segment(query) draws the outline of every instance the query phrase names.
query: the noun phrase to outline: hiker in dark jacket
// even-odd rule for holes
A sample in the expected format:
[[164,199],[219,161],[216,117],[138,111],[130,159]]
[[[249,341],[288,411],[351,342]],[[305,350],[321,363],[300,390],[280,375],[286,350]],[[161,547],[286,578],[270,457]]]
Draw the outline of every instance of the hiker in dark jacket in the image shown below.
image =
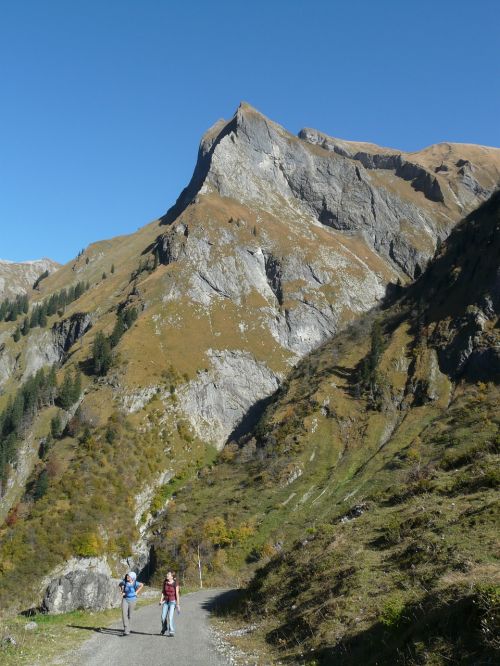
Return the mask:
[[179,586],[172,571],[168,571],[162,587],[162,594],[159,602],[162,607],[162,623],[161,634],[173,637],[175,635],[174,614],[175,609],[177,608],[177,612],[180,613],[180,591]]
[[123,636],[128,636],[130,633],[131,617],[136,605],[137,597],[143,587],[143,583],[138,582],[136,573],[131,571],[125,577],[119,584],[122,595],[122,602],[121,606],[122,610],[122,617],[124,629]]

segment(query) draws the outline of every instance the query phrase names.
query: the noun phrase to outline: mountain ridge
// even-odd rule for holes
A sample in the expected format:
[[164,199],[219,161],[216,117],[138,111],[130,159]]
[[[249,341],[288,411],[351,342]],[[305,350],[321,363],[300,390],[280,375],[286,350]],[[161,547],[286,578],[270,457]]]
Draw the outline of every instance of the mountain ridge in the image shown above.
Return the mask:
[[[0,499],[0,509],[8,521],[2,528],[3,577],[24,576],[26,593],[44,594],[31,566],[35,552],[43,552],[43,580],[53,577],[76,555],[86,567],[94,557],[115,572],[128,560],[140,569],[148,563],[151,520],[171,506],[171,478],[176,488],[197,475],[233,437],[259,419],[271,396],[302,360],[421,272],[461,217],[459,206],[430,200],[389,169],[369,169],[357,161],[299,139],[252,109],[243,106],[228,123],[218,122],[205,136],[191,182],[165,216],[128,235],[94,243],[41,282],[29,310],[63,291],[84,284],[78,296],[48,316],[46,326],[36,326],[16,337],[16,322],[0,322],[0,410],[7,408],[21,385],[32,374],[55,363],[59,388],[68,373],[82,372],[82,392],[70,410],[53,403],[37,411],[33,424],[20,432],[20,457],[7,459],[8,493]],[[105,372],[96,372],[95,352],[100,339],[111,346]],[[110,506],[132,506],[138,520],[126,522],[110,513]],[[299,462],[275,473],[291,483],[305,473]],[[54,541],[47,543],[46,532],[56,511],[59,523]],[[139,472],[136,476],[122,464],[125,449]],[[27,533],[34,535],[27,548],[24,544]],[[480,204],[484,192],[474,194]],[[350,429],[347,419],[339,429]],[[450,182],[462,175],[452,172]]]

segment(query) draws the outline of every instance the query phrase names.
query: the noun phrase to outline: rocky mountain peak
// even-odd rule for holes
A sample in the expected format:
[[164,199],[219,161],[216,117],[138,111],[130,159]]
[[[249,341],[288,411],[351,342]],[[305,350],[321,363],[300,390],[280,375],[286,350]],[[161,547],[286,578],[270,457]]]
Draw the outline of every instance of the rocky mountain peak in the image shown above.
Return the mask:
[[10,298],[30,292],[37,279],[45,272],[52,273],[61,265],[49,258],[43,258],[36,260],[30,260],[22,262],[14,262],[0,259],[0,299]]
[[230,121],[220,120],[207,131],[201,141],[197,162],[191,181],[163,219],[163,223],[171,223],[200,195],[215,194],[303,225],[312,223],[360,237],[371,248],[390,262],[393,268],[413,277],[433,254],[438,241],[446,237],[455,223],[465,214],[488,198],[500,181],[500,150],[456,144],[440,144],[415,153],[407,153],[367,143],[343,141],[311,129],[303,129],[298,138],[246,103],[241,103]]

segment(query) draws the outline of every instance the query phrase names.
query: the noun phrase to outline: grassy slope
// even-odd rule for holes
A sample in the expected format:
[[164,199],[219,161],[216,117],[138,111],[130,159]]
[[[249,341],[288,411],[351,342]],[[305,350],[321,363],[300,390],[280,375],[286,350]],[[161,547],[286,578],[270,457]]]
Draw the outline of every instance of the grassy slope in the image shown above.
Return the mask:
[[[360,391],[356,382],[358,363],[370,351],[369,333],[374,315],[365,318],[309,356],[298,366],[276,397],[251,439],[226,447],[216,465],[203,471],[200,478],[178,492],[163,535],[157,542],[160,565],[176,559],[188,577],[195,577],[195,550],[200,543],[208,580],[248,576],[256,562],[263,565],[249,587],[247,618],[260,626],[251,643],[264,636],[291,663],[393,664],[493,663],[495,646],[493,633],[498,604],[497,518],[498,514],[499,388],[494,382],[453,380],[439,370],[437,352],[459,343],[465,314],[490,291],[498,262],[498,201],[459,228],[429,272],[401,303],[382,315],[385,345],[377,366],[377,398]],[[486,323],[480,345],[498,345],[498,328],[494,317]],[[481,268],[472,259],[481,246]],[[432,285],[430,308],[423,303]]]
[[[172,231],[154,222],[131,235],[93,244],[84,253],[42,282],[33,299],[41,300],[78,281],[88,281],[92,288],[65,309],[64,319],[78,312],[92,312],[94,325],[71,350],[58,376],[60,382],[67,367],[81,367],[87,373],[94,337],[99,330],[109,336],[116,320],[116,308],[125,301],[139,308],[140,316],[115,349],[115,364],[106,377],[95,380],[90,374],[83,377],[85,393],[78,418],[67,436],[55,441],[50,451],[38,460],[38,440],[48,433],[55,408],[42,412],[36,422],[36,434],[29,454],[33,469],[27,488],[12,487],[11,496],[17,495],[7,520],[0,530],[0,596],[7,601],[31,605],[40,577],[72,555],[110,555],[115,562],[128,555],[138,533],[129,516],[134,507],[134,496],[155,482],[165,469],[178,479],[191,475],[214,453],[210,446],[193,435],[176,401],[175,388],[208,366],[206,349],[246,349],[277,372],[286,373],[291,354],[279,346],[259,318],[270,305],[255,292],[248,293],[239,304],[226,299],[215,299],[210,311],[188,301],[164,302],[164,296],[173,284],[186,293],[193,268],[178,262],[137,273],[140,264],[152,259],[151,248],[159,233]],[[295,247],[305,233],[301,224],[258,214],[235,202],[210,195],[185,211],[179,222],[189,225],[191,237],[219,245],[219,239],[231,236],[235,246],[268,243],[285,254]],[[319,243],[336,247],[340,257],[360,250],[357,239],[346,239],[312,225],[303,241],[304,252],[313,255]],[[0,409],[18,384],[31,336],[42,333],[38,328],[17,343],[7,341],[19,357],[18,368],[0,401]],[[153,385],[156,391],[141,410],[125,418],[121,412],[126,398]],[[50,477],[47,494],[35,503],[28,491],[44,468]],[[368,251],[370,265],[389,280],[392,275],[374,253]],[[213,263],[232,248],[221,242]],[[159,489],[155,504],[169,496],[170,488]],[[285,293],[287,307],[294,308],[294,295]],[[56,315],[49,318],[47,332],[60,317]],[[345,269],[357,279],[358,267]],[[352,314],[345,308],[340,319],[348,319]],[[85,438],[85,427],[90,427],[90,438]],[[0,324],[9,331],[14,324]]]

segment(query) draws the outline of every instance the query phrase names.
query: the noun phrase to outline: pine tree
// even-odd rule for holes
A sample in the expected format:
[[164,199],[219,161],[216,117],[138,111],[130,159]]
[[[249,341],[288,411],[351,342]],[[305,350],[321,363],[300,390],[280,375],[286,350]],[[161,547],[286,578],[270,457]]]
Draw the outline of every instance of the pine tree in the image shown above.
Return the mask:
[[54,364],[50,370],[47,377],[47,400],[49,405],[53,405],[57,395],[57,385],[56,368]]
[[57,439],[61,436],[62,432],[62,423],[59,414],[56,414],[51,420],[51,432],[53,439]]
[[15,330],[13,335],[13,339],[16,343],[20,340],[21,336],[21,331],[18,325]]
[[47,314],[45,304],[43,304],[40,309],[39,320],[39,326],[43,328],[46,327],[47,323]]
[[113,264],[112,263],[110,271],[112,275],[113,273],[114,275],[115,269],[115,265]]
[[20,430],[23,418],[24,412],[24,397],[21,391],[18,391],[14,400],[11,408],[9,417],[10,425],[10,431],[17,434]]
[[49,276],[49,272],[50,271],[46,270],[38,277],[33,285],[33,289],[37,289],[38,286],[41,281]]
[[35,501],[41,499],[46,493],[48,489],[48,475],[46,470],[44,468],[40,474],[37,479],[34,486],[33,493],[33,497]]
[[73,382],[69,368],[65,373],[64,377],[58,392],[58,401],[62,409],[67,410],[74,404]]
[[378,320],[374,322],[371,333],[371,339],[370,362],[371,370],[375,371],[382,353],[384,341],[380,322]]
[[98,332],[94,340],[93,351],[93,361],[94,373],[99,376],[104,376],[108,371],[111,366],[112,359],[111,352],[111,346],[109,340],[105,338],[102,332]]
[[28,317],[25,317],[23,324],[21,328],[21,332],[23,336],[26,336],[29,332],[30,328],[29,321]]
[[74,378],[72,388],[72,404],[78,401],[82,392],[82,376],[80,371],[75,369]]
[[125,322],[126,328],[129,329],[133,323],[137,318],[137,310],[134,306],[125,312],[124,320]]
[[32,311],[30,319],[30,328],[34,328],[39,325],[39,322],[40,310],[39,306],[35,306]]
[[109,339],[112,348],[116,346],[126,329],[125,324],[122,313],[119,313],[114,328]]
[[16,321],[19,313],[19,309],[18,304],[17,302],[13,302],[10,306],[10,310],[7,319],[7,321],[12,321],[12,322]]
[[58,294],[58,308],[63,308],[66,306],[67,302],[67,294],[66,289],[62,289]]

